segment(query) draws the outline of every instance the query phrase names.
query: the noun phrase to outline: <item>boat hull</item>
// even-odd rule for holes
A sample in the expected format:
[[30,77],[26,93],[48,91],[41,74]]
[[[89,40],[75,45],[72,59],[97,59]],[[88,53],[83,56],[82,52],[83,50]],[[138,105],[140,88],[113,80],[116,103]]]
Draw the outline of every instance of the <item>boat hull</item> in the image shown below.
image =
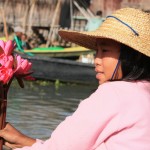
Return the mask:
[[32,67],[33,72],[32,76],[37,79],[46,80],[53,80],[51,81],[59,80],[63,82],[68,82],[86,84],[97,84],[97,81],[95,77],[94,65],[92,64],[83,63],[74,61],[73,60],[69,60],[57,58],[53,58],[37,56],[31,57],[32,56],[22,55],[22,57],[29,60],[33,64]]
[[57,47],[41,47],[30,50],[25,50],[25,52],[29,52],[39,56],[43,56],[54,57],[58,58],[67,57],[65,58],[69,57],[67,58],[74,57],[80,57],[78,56],[87,54],[91,53],[94,53],[95,51],[79,46],[77,47],[71,47],[67,48]]

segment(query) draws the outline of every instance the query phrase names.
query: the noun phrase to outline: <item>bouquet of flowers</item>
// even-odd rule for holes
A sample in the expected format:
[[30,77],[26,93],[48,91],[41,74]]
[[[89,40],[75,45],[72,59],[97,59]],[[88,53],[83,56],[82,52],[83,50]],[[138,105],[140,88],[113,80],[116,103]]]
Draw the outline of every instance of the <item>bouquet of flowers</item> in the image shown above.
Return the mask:
[[[6,117],[7,100],[7,96],[9,88],[14,78],[16,78],[20,86],[21,87],[23,88],[24,86],[23,81],[22,79],[27,76],[28,76],[33,72],[30,72],[30,71],[32,64],[25,59],[21,58],[21,56],[17,55],[14,54],[13,51],[15,47],[15,44],[10,40],[6,42],[0,40],[0,129],[3,129],[5,125]],[[0,143],[0,150],[2,150],[2,148],[3,142],[1,138]]]

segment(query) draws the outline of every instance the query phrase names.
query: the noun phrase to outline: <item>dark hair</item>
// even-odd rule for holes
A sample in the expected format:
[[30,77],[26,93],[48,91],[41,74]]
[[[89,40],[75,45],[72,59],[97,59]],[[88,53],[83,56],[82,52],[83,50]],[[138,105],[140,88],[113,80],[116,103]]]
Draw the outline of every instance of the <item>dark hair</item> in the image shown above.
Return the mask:
[[97,17],[98,16],[102,16],[102,11],[100,10],[96,12]]
[[125,45],[122,45],[121,48],[121,52],[120,57],[122,72],[123,76],[122,80],[129,81],[145,80],[150,81],[150,58],[147,56],[133,49],[132,48]]

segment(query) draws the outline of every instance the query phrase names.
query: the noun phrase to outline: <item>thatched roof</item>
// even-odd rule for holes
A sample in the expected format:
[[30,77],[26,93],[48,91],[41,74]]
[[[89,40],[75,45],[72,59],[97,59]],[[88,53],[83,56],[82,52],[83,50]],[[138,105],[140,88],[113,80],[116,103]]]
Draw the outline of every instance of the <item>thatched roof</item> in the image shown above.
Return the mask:
[[0,4],[5,12],[6,19],[9,24],[23,24],[23,22],[26,22],[27,25],[32,19],[32,23],[35,24],[45,24],[46,26],[50,25],[51,19],[53,15],[55,7],[56,7],[57,1],[55,0],[2,0]]
[[[56,17],[55,22],[55,24],[59,24],[59,16],[62,20],[69,20],[69,16],[67,19],[61,16],[61,18],[60,15],[62,6],[64,3],[68,3],[68,8],[70,5],[70,0],[0,0],[0,5],[5,14],[6,19],[7,23],[13,25],[13,26],[18,25],[20,25],[24,27],[33,25],[36,26],[44,26],[49,27],[52,23],[57,5],[59,1],[60,3],[59,8],[58,8]],[[112,3],[116,1],[114,0],[93,0],[92,6],[96,5],[93,8],[93,13],[95,14],[94,10],[95,11],[99,9],[103,11],[105,15],[106,14],[112,9],[114,10],[113,6],[116,6]],[[90,6],[90,0],[76,0],[78,3],[81,6],[85,8]],[[136,3],[137,6],[141,6],[143,8],[141,9],[146,9],[146,5],[149,9],[149,0],[140,0],[139,4]],[[124,6],[133,4],[135,3],[131,3],[132,1],[130,3],[126,0],[120,0],[120,5]],[[103,10],[104,6],[101,4],[104,4],[104,1],[107,5],[106,6],[112,6],[110,8],[108,7],[107,8],[106,10]],[[0,23],[3,22],[1,15],[0,16]],[[66,13],[70,13],[70,9],[69,11],[68,9]],[[79,13],[82,15],[83,15],[83,13]],[[75,1],[75,0],[71,0],[73,1],[71,2]],[[66,10],[66,5],[65,8]]]

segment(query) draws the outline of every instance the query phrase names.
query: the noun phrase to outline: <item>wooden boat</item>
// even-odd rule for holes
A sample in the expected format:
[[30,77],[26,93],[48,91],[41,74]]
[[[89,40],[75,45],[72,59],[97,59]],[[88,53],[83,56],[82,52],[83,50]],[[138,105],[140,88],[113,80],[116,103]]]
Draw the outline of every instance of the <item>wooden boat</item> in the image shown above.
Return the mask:
[[22,54],[21,55],[22,57],[29,60],[33,65],[32,69],[34,73],[32,75],[34,78],[42,80],[48,80],[52,81],[59,80],[63,82],[77,83],[84,84],[97,84],[97,81],[95,77],[94,65],[92,64],[85,63],[79,62],[72,60],[63,59],[57,58],[51,58],[44,56],[30,56]]
[[29,50],[25,50],[24,49],[25,53],[29,53],[29,52],[33,54],[42,56],[55,57],[78,57],[83,54],[87,54],[92,52],[92,50],[88,49],[85,48],[80,46],[65,48],[58,46],[54,47],[40,47]]

